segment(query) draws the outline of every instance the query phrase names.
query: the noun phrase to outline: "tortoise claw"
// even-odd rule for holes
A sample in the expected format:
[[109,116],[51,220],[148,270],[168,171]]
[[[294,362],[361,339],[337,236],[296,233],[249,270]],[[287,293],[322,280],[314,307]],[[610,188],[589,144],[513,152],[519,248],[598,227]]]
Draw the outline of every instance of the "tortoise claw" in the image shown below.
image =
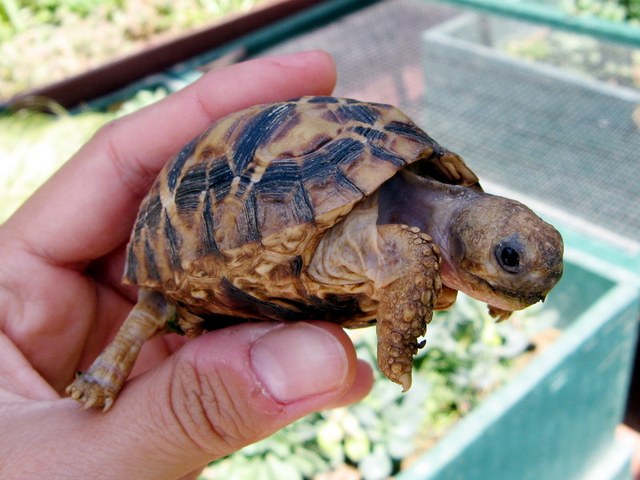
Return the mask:
[[112,406],[114,402],[114,398],[110,397],[107,397],[104,402],[103,412],[107,412]]
[[404,393],[408,391],[411,387],[412,383],[412,377],[411,373],[403,373],[398,380],[398,381],[403,388],[402,392]]
[[489,315],[496,320],[497,323],[503,322],[509,318],[513,312],[505,310],[489,305],[488,306]]
[[98,407],[103,407],[103,411],[107,411],[112,405],[115,398],[115,394],[112,389],[100,385],[90,374],[79,374],[76,378],[66,389],[66,393],[72,398],[81,404],[81,409],[85,410],[95,406]]
[[89,409],[94,406],[97,402],[98,400],[96,396],[91,396],[87,398],[81,406],[81,409],[85,410]]

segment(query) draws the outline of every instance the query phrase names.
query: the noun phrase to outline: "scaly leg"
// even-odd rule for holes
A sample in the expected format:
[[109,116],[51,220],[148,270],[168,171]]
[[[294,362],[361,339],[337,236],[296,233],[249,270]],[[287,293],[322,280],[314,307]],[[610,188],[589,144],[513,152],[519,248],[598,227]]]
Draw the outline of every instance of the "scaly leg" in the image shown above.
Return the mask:
[[382,288],[377,317],[378,355],[378,364],[382,372],[391,380],[402,385],[404,392],[410,388],[413,357],[422,345],[418,343],[418,338],[426,333],[426,328],[432,317],[433,308],[442,288],[439,272],[440,263],[438,250],[428,235],[420,232],[418,228],[401,225],[385,225],[377,227],[385,243],[384,250],[388,251],[393,258],[400,259],[410,266],[408,271]]
[[440,275],[440,257],[438,249],[430,237],[417,228],[401,224],[378,224],[378,197],[374,195],[357,206],[342,221],[327,232],[318,245],[307,271],[312,282],[307,287],[311,293],[321,297],[330,293],[342,294],[346,284],[355,292],[359,287],[361,293],[377,303],[377,310],[366,309],[377,317],[378,350],[378,364],[382,372],[391,380],[402,385],[405,391],[410,388],[413,357],[420,346],[417,339],[425,333],[427,324],[431,319],[434,306],[446,306],[455,299],[453,290],[447,290],[443,298],[436,304],[442,290]]
[[145,289],[140,289],[137,302],[122,325],[115,338],[95,360],[86,373],[79,373],[73,383],[68,386],[65,393],[81,403],[85,409],[94,406],[102,406],[104,411],[108,410],[112,405],[132,369],[141,347],[145,341],[164,329],[175,314],[175,307],[167,302],[161,294]]

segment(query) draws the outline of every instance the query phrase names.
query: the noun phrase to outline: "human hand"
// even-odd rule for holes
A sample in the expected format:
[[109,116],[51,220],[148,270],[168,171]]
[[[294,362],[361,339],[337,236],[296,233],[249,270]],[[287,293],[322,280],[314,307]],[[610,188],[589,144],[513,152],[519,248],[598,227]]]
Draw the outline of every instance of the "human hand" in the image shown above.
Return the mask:
[[135,289],[121,285],[125,247],[139,204],[164,162],[217,118],[250,105],[301,96],[330,94],[336,80],[333,61],[321,51],[301,54],[255,60],[208,73],[195,84],[150,107],[106,125],[0,229],[0,478],[33,478],[46,475],[57,478],[176,478],[196,475],[205,464],[267,436],[306,413],[358,401],[369,391],[372,381],[371,368],[357,361],[351,341],[338,326],[322,323],[275,324],[269,323],[246,324],[206,334],[189,342],[171,334],[145,343],[131,378],[113,408],[106,415],[95,409],[80,411],[77,403],[61,395],[77,370],[85,370],[108,343],[135,302]]

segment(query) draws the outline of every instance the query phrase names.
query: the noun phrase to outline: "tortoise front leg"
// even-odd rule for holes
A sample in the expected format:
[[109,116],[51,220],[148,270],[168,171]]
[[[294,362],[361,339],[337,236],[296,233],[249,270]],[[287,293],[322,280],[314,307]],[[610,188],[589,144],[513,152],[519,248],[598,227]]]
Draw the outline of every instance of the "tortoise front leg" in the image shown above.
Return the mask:
[[387,258],[401,259],[410,269],[381,288],[377,316],[378,364],[382,372],[391,380],[401,385],[406,392],[411,386],[413,357],[422,345],[418,343],[418,338],[426,333],[427,324],[431,321],[433,309],[442,287],[439,272],[440,263],[438,249],[427,234],[420,232],[418,228],[401,225],[378,225],[379,236],[384,240],[383,251],[388,251]]
[[312,282],[307,285],[308,291],[321,298],[329,294],[343,294],[347,285],[352,292],[359,291],[378,305],[374,313],[368,303],[363,310],[376,315],[378,340],[378,364],[382,372],[391,380],[402,385],[405,391],[410,388],[413,357],[419,348],[418,338],[425,334],[427,324],[431,319],[434,306],[446,306],[455,298],[449,289],[444,299],[435,304],[442,290],[440,275],[440,257],[438,249],[430,237],[417,228],[401,224],[378,224],[378,203],[375,195],[353,209],[342,221],[327,232],[318,245],[307,271]]
[[76,378],[66,389],[67,394],[81,403],[85,409],[94,406],[102,406],[104,411],[109,410],[132,369],[143,343],[167,326],[167,322],[175,316],[175,307],[167,302],[161,294],[145,289],[140,289],[137,302],[122,325],[115,338],[97,358],[85,373],[79,373]]

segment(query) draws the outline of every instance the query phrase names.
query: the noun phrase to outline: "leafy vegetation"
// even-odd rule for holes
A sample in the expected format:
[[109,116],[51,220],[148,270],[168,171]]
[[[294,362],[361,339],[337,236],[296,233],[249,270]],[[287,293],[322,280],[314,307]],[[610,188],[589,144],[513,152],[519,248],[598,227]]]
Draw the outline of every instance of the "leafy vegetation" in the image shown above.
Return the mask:
[[15,114],[0,116],[0,191],[0,223],[8,218],[11,213],[70,156],[91,136],[94,131],[109,118],[104,114],[85,114],[81,119],[67,115],[61,115],[54,117],[40,113],[23,111]]
[[640,89],[640,50],[612,43],[602,42],[595,38],[552,29],[539,29],[535,34],[516,39],[510,39],[502,48],[509,54],[515,57],[548,64],[591,78],[600,80],[613,85],[618,85]]
[[265,0],[19,0],[0,0],[0,97],[6,99],[23,90],[65,78],[142,48],[150,41],[177,34],[194,27],[200,26],[234,12],[242,12]]
[[[6,99],[24,90],[62,79],[140,49],[150,42],[194,28],[233,12],[245,11],[264,0],[18,0],[0,0],[0,98]],[[627,22],[640,25],[640,0],[557,0],[558,7],[572,14],[596,16],[613,22]]]
[[53,115],[46,114],[27,108],[8,113],[0,114],[0,223],[6,220],[20,205],[25,199],[69,158],[105,123],[117,117],[138,109],[161,98],[167,94],[163,89],[151,91],[140,90],[134,97],[108,112],[86,111],[78,115],[71,115],[53,103],[46,103],[46,108],[57,112]]
[[640,0],[564,0],[561,7],[573,14],[592,16],[615,22],[628,22],[632,24],[640,25]]

